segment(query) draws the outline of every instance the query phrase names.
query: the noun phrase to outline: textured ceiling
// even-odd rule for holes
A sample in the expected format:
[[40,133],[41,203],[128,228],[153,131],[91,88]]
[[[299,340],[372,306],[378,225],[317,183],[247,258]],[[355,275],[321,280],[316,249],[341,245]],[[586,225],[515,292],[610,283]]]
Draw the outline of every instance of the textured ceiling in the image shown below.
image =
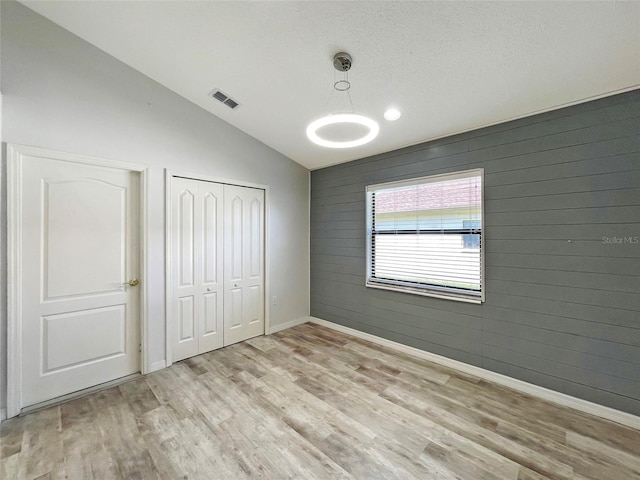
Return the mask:
[[[137,1],[133,2],[61,1],[22,1],[27,6],[311,170],[542,111],[640,86],[640,2],[324,2],[320,1],[282,2]],[[352,149],[333,150],[313,145],[305,136],[306,124],[330,111],[350,109],[345,95],[332,94],[334,80],[342,77],[332,68],[332,56],[340,50],[352,54],[351,93],[356,112],[368,115],[380,122],[380,134],[372,143]],[[207,95],[217,87],[241,104],[233,111]],[[384,110],[394,104],[404,115],[393,124],[383,119]]]

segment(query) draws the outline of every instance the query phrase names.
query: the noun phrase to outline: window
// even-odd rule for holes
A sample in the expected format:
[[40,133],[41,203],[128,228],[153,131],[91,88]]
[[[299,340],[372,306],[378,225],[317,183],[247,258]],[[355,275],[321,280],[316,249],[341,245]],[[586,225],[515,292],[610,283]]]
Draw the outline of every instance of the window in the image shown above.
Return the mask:
[[478,303],[483,302],[483,245],[482,241],[483,211],[483,169],[467,171],[368,186],[366,190],[367,218],[367,286]]

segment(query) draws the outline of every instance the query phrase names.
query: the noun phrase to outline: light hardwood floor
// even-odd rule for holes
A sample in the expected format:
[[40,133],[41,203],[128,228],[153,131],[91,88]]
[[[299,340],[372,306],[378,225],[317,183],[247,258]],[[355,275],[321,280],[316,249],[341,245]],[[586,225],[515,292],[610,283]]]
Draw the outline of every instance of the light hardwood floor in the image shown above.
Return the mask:
[[4,422],[0,428],[2,448],[0,478],[139,479],[235,479],[254,478],[277,479],[347,478],[372,479],[497,479],[530,480],[555,479],[640,480],[640,431],[551,404],[515,391],[312,324],[306,324],[266,337],[261,337],[178,363],[170,368],[68,403]]

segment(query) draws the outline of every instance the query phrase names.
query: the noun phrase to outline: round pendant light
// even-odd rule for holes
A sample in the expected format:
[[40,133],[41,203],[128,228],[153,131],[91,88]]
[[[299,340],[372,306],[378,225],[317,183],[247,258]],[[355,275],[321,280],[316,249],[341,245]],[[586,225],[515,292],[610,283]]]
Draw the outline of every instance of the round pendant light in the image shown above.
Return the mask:
[[[307,137],[314,143],[323,147],[339,149],[346,148],[351,148],[363,145],[373,140],[379,134],[379,126],[376,121],[366,116],[353,112],[353,105],[350,95],[349,90],[351,86],[348,80],[348,73],[352,64],[352,57],[347,53],[341,52],[334,55],[333,64],[335,69],[345,74],[345,78],[334,83],[334,89],[339,92],[346,92],[351,106],[352,113],[336,113],[327,115],[314,121],[309,124],[306,130]],[[324,138],[317,132],[322,128],[331,125],[341,125],[359,125],[368,128],[368,133],[360,137],[348,140],[337,141]]]
[[[324,147],[333,148],[351,148],[366,144],[374,139],[379,134],[379,126],[375,121],[365,116],[356,114],[330,114],[311,123],[307,128],[306,133],[309,139],[316,144]],[[318,134],[318,130],[326,126],[337,124],[354,124],[361,125],[368,128],[369,132],[364,136],[352,140],[342,141],[334,141],[323,138]]]

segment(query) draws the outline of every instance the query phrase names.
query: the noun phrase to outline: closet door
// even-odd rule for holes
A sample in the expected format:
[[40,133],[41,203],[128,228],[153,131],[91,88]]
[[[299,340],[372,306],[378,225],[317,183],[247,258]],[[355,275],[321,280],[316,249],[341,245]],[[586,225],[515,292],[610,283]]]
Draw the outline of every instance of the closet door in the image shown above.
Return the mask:
[[264,334],[264,191],[252,188],[224,185],[224,346],[228,345]]
[[208,182],[199,182],[199,196],[202,207],[201,221],[202,225],[201,244],[195,249],[202,252],[198,262],[200,310],[199,325],[199,353],[204,353],[219,348],[223,346],[223,253],[223,184]]
[[223,285],[222,242],[223,185],[219,184],[175,177],[172,181],[171,252],[172,272],[172,314],[173,360],[176,361],[218,348],[223,345],[222,310]]

